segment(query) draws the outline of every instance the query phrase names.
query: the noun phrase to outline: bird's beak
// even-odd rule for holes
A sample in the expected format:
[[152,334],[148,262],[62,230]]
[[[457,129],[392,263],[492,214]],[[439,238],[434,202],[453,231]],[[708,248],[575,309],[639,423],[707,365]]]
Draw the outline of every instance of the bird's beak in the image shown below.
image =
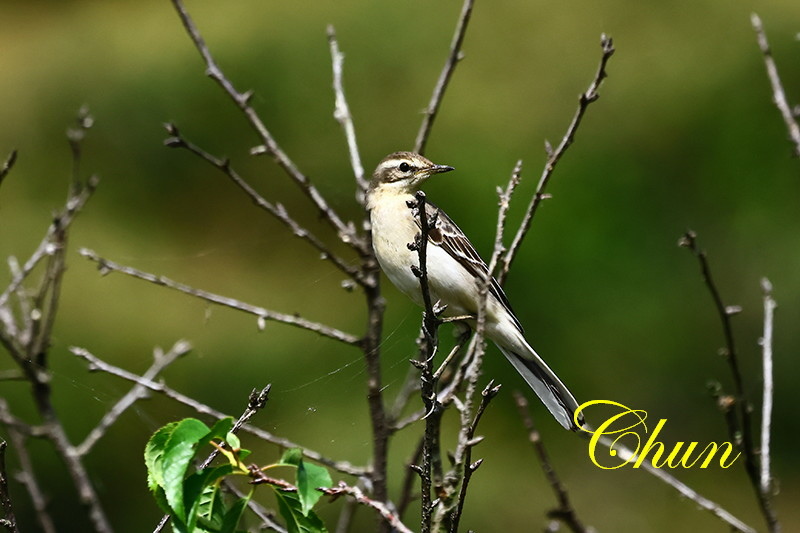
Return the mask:
[[427,175],[430,176],[434,174],[448,172],[454,170],[454,167],[443,165],[434,165],[426,170]]

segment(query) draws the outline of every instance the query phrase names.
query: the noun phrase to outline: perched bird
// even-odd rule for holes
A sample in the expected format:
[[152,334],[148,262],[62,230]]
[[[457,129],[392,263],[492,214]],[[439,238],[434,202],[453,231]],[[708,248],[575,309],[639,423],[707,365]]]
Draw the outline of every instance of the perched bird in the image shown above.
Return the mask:
[[[419,267],[418,253],[408,248],[420,231],[419,217],[409,207],[415,200],[414,194],[427,179],[435,174],[452,171],[453,167],[435,164],[421,155],[410,152],[396,152],[383,159],[374,171],[367,194],[367,206],[370,212],[374,252],[382,269],[395,286],[420,306],[424,306],[419,279],[412,270],[412,266]],[[426,265],[431,301],[446,305],[444,316],[477,315],[481,288],[489,274],[487,266],[463,232],[443,211],[426,201],[428,217],[438,211],[437,224],[429,230]],[[559,423],[566,429],[578,430],[573,417],[578,405],[571,393],[525,339],[522,328],[499,284],[492,278],[489,287],[486,308],[485,336],[494,342],[531,387]],[[583,425],[582,416],[578,423]]]

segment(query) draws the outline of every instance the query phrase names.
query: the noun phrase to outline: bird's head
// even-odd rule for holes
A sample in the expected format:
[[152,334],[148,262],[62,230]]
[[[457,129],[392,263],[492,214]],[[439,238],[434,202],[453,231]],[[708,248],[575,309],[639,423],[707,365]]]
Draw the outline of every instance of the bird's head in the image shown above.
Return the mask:
[[453,167],[435,164],[421,155],[411,152],[396,152],[384,158],[378,165],[373,174],[369,189],[384,188],[392,188],[400,192],[414,193],[422,183],[434,174],[451,171]]

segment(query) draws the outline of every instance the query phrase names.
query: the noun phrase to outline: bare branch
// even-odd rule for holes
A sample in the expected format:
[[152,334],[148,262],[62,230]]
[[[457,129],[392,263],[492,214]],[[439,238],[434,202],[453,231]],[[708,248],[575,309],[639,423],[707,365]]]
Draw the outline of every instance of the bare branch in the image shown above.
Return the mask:
[[551,488],[558,502],[558,507],[548,512],[548,517],[560,520],[575,533],[587,533],[594,530],[583,525],[578,516],[569,498],[568,492],[559,477],[551,461],[543,443],[539,432],[535,426],[529,409],[527,399],[521,394],[515,391],[513,395],[525,427],[528,432],[528,437],[536,452],[537,458]]
[[[57,530],[47,508],[47,500],[36,478],[30,456],[26,447],[26,443],[23,434],[18,431],[13,427],[9,427],[9,436],[18,459],[20,471],[16,473],[15,478],[27,491],[34,509],[36,518],[41,529],[45,533],[56,533]],[[2,402],[0,402],[0,408],[7,411],[7,406]]]
[[236,89],[217,64],[203,38],[184,6],[182,0],[172,0],[173,5],[193,43],[206,64],[206,74],[220,86],[242,112],[261,140],[262,144],[251,152],[256,155],[263,153],[269,154],[272,158],[298,186],[311,201],[321,214],[336,230],[340,239],[362,253],[369,253],[363,240],[357,236],[352,223],[346,224],[324,198],[318,190],[280,147],[250,103],[253,94],[251,90],[242,94]]
[[773,92],[773,100],[781,115],[785,123],[790,139],[794,145],[794,156],[800,156],[800,129],[795,114],[788,102],[767,38],[761,19],[757,14],[751,13],[751,23],[756,33],[759,47],[762,53],[768,76]]
[[[106,413],[96,427],[91,430],[82,443],[75,448],[78,455],[87,455],[93,447],[105,434],[108,430],[127,409],[140,399],[146,398],[148,394],[148,388],[137,382],[128,393],[124,396],[110,409]],[[165,355],[159,347],[154,350],[154,362],[141,377],[147,380],[153,380],[166,368],[179,358],[188,353],[192,347],[187,341],[177,341]]]
[[579,104],[575,114],[564,136],[554,151],[547,143],[547,159],[535,192],[530,202],[522,222],[514,237],[512,243],[501,262],[501,268],[497,278],[498,284],[503,285],[523,239],[530,228],[532,220],[541,201],[546,198],[545,190],[555,168],[561,158],[574,140],[578,128],[589,105],[599,98],[598,91],[603,81],[607,77],[606,68],[607,63],[615,51],[611,38],[603,34],[601,38],[602,56],[595,76],[587,90],[579,96]]
[[[199,413],[218,419],[226,418],[228,415],[190,397],[180,393],[162,383],[150,380],[110,364],[98,358],[85,349],[78,347],[70,347],[69,350],[76,356],[86,360],[89,364],[89,371],[101,371],[141,385],[152,391],[156,392],[187,406]],[[334,461],[323,456],[319,453],[282,438],[276,436],[258,427],[247,424],[243,426],[241,430],[284,448],[300,448],[306,457],[348,475],[359,477],[368,474],[368,469],[356,467],[345,461]]]
[[165,277],[149,273],[102,258],[93,251],[83,248],[79,253],[91,261],[96,262],[101,273],[117,272],[158,285],[182,292],[206,301],[254,315],[262,322],[266,320],[271,320],[295,326],[344,343],[354,345],[360,345],[361,340],[353,335],[320,323],[309,321],[298,316],[285,314],[248,304],[235,299],[222,296],[188,286]]
[[344,130],[353,171],[357,186],[356,198],[360,205],[365,206],[366,193],[369,183],[365,177],[357,142],[353,120],[344,92],[343,83],[343,72],[344,54],[340,51],[334,27],[330,24],[327,31],[332,61],[333,79],[333,87],[335,95],[335,102],[334,117]]
[[18,290],[24,280],[43,259],[51,255],[56,251],[53,245],[53,239],[57,231],[66,231],[94,192],[99,182],[97,176],[91,176],[86,184],[80,191],[70,196],[61,212],[56,216],[38,247],[22,267],[21,271],[16,275],[12,276],[12,280],[0,296],[0,309],[6,304],[11,294]]
[[[741,521],[717,503],[706,498],[690,487],[669,474],[663,468],[656,468],[647,461],[643,461],[640,467],[676,490],[682,496],[692,501],[702,509],[708,511],[727,524],[736,531],[743,533],[756,533],[755,529]],[[639,457],[632,451],[623,445],[616,439],[601,436],[598,440],[599,443],[616,452],[616,456],[623,462],[634,462]],[[587,425],[583,425],[588,433],[581,433],[586,439],[593,430]]]
[[344,494],[352,498],[357,502],[363,505],[370,507],[379,513],[379,514],[393,530],[402,533],[413,533],[412,530],[402,523],[398,515],[391,510],[384,502],[374,500],[369,498],[358,487],[350,486],[343,482],[339,482],[337,487],[318,489],[323,493],[334,498],[338,497]]
[[330,248],[317,237],[291,217],[284,206],[279,203],[273,203],[267,200],[256,191],[231,165],[229,160],[217,157],[208,152],[184,138],[174,124],[169,123],[165,125],[170,136],[164,142],[166,146],[177,148],[183,148],[207,162],[222,172],[252,200],[254,204],[270,214],[287,227],[293,235],[311,244],[315,249],[321,253],[321,257],[330,261],[343,272],[361,284],[365,283],[365,278],[359,269],[353,266],[332,252]]
[[429,103],[424,112],[424,118],[416,138],[414,151],[420,154],[424,154],[428,138],[445,92],[456,66],[463,57],[461,49],[473,8],[474,0],[465,0],[456,27],[451,44],[450,52],[435,87]]
[[0,185],[13,167],[16,161],[17,157],[17,150],[13,150],[6,159],[2,166],[0,166]]
[[761,282],[763,293],[764,317],[763,336],[761,340],[763,367],[763,385],[760,456],[760,486],[762,493],[768,496],[772,491],[772,478],[770,470],[770,443],[773,399],[773,365],[772,352],[773,322],[774,312],[777,306],[772,296],[772,284],[767,278],[763,278]]
[[[719,403],[726,416],[730,436],[744,454],[745,460],[745,468],[770,531],[779,531],[780,527],[768,494],[762,491],[759,477],[758,460],[754,442],[750,403],[745,391],[733,334],[731,316],[741,311],[741,307],[725,305],[711,274],[706,252],[698,248],[695,233],[689,229],[681,238],[678,244],[689,249],[698,260],[705,285],[711,295],[718,315],[722,324],[725,346],[721,351],[727,362],[733,377],[735,397],[724,397]],[[738,418],[733,413],[734,408],[738,414]]]
[[507,214],[510,207],[510,200],[516,188],[519,184],[521,180],[522,160],[518,160],[513,170],[510,178],[505,190],[498,188],[499,207],[498,212],[494,245],[491,259],[488,265],[488,273],[493,274],[498,265],[505,250],[503,243]]

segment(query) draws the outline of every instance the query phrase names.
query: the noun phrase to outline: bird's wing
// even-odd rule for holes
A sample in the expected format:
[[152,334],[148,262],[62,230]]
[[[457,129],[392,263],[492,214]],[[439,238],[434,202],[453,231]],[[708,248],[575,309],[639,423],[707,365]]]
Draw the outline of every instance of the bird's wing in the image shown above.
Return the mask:
[[[487,266],[464,233],[446,213],[433,204],[426,202],[426,211],[429,219],[437,213],[436,226],[429,228],[428,237],[429,243],[438,246],[445,251],[473,276],[480,281],[490,274]],[[521,333],[523,329],[516,317],[504,292],[493,276],[488,290],[502,305],[508,312]],[[420,227],[418,213],[415,209],[414,216],[415,223]]]

